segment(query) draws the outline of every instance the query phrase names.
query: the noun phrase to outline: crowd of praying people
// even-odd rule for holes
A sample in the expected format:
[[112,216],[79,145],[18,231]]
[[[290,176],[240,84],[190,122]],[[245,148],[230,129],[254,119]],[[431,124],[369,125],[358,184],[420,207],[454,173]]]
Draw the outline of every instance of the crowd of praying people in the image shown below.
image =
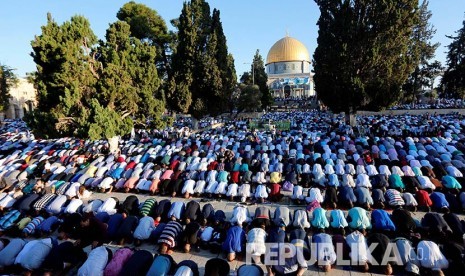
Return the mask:
[[[174,250],[187,253],[206,250],[225,255],[205,264],[205,275],[230,275],[229,262],[251,255],[252,262],[241,267],[235,272],[240,275],[303,275],[311,264],[328,273],[337,263],[338,258],[351,260],[353,269],[387,274],[406,273],[413,275],[452,275],[464,267],[464,245],[465,223],[461,218],[465,208],[465,120],[458,114],[440,115],[358,116],[358,124],[370,130],[362,136],[355,135],[353,128],[345,124],[344,119],[325,112],[267,112],[261,119],[274,121],[289,120],[292,129],[269,131],[249,129],[245,120],[229,121],[219,128],[193,132],[178,132],[175,126],[164,130],[138,130],[126,139],[120,139],[118,149],[111,152],[108,142],[66,138],[50,140],[36,139],[22,122],[5,122],[0,131],[0,273],[41,273],[52,275],[73,271],[79,275],[199,275],[199,265],[189,260],[176,263],[171,256]],[[270,253],[266,244],[293,245],[305,258],[287,256],[286,262],[270,265],[265,260]],[[234,202],[235,206],[231,215],[213,207],[217,200]],[[394,243],[397,250],[392,256],[396,261],[382,262],[386,252]],[[152,251],[138,248],[142,243],[155,245]],[[128,193],[121,202],[114,196],[115,192]],[[109,242],[125,246],[116,250],[108,246]],[[137,193],[148,195],[146,200],[140,201]],[[94,195],[105,194],[101,200]]]
[[390,108],[392,110],[405,110],[426,109],[437,109],[458,108],[462,108],[464,107],[462,99],[456,99],[450,98],[452,99],[444,98],[437,98],[439,99],[435,99],[420,101],[414,103],[410,103],[398,104]]

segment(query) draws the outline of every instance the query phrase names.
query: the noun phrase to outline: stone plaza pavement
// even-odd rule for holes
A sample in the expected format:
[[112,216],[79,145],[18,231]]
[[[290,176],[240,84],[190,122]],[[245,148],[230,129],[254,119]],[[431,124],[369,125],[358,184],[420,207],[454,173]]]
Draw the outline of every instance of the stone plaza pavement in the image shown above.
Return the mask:
[[[224,254],[213,254],[209,251],[205,250],[201,250],[198,252],[192,249],[191,253],[186,253],[175,251],[172,256],[174,260],[178,263],[184,260],[192,260],[198,264],[200,275],[204,274],[205,263],[211,258],[219,257],[220,258],[225,258]],[[328,273],[323,272],[314,266],[310,266],[304,275],[331,275],[344,276],[367,275],[379,275],[381,274],[367,273],[363,273],[355,271],[351,271],[351,267],[343,267],[337,266]],[[212,200],[207,203],[211,203],[216,210],[223,210],[226,214],[227,219],[230,219],[232,214],[233,209],[238,203],[232,202],[225,200]],[[169,198],[172,202],[179,201],[187,202],[193,200],[200,201],[202,198],[194,198],[187,200],[179,197],[174,198],[157,196],[153,196],[142,194],[135,194],[137,195],[141,203],[149,198],[154,198],[158,201]],[[280,204],[259,204],[261,205],[269,207],[273,214],[277,205],[286,205],[291,209],[291,213],[298,208],[306,208],[302,206],[289,205],[288,199],[291,193],[282,192],[285,196]],[[104,199],[110,196],[117,198],[122,202],[128,196],[132,193],[113,193],[109,194],[93,193],[91,199]],[[236,272],[239,267],[244,264],[244,260],[236,260],[230,263],[230,275],[236,275]],[[158,246],[144,242],[139,248],[148,250],[157,254]],[[425,212],[413,212],[412,216],[417,219],[421,219]],[[252,217],[258,204],[252,204],[248,206],[251,215]],[[118,249],[120,246],[111,243],[107,245],[114,250]],[[463,214],[458,216],[463,220],[465,217]],[[200,202],[202,207],[206,202]],[[134,245],[125,245],[125,246],[134,247]],[[262,267],[266,274],[265,266]]]

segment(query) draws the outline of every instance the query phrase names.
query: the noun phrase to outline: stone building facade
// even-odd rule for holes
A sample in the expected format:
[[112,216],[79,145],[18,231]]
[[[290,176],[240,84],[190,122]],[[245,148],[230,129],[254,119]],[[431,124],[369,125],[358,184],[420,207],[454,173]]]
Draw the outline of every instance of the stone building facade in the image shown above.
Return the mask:
[[36,99],[36,90],[32,83],[28,82],[28,80],[23,78],[19,78],[17,84],[10,89],[10,96],[9,108],[4,112],[3,117],[9,119],[19,119],[23,118],[26,113],[33,110],[37,104]]

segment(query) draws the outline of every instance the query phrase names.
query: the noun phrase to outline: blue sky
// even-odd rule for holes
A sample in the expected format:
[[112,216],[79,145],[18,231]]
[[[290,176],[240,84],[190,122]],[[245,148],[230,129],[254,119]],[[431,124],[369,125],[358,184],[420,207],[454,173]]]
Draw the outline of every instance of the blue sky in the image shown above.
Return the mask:
[[[319,16],[319,10],[313,0],[210,0],[211,9],[216,8],[220,10],[224,31],[228,40],[229,51],[234,55],[237,74],[241,75],[244,71],[250,70],[250,64],[243,64],[251,61],[257,48],[265,60],[268,51],[275,42],[285,36],[288,30],[289,35],[299,40],[305,44],[312,55],[316,47],[317,29],[316,23]],[[40,27],[46,23],[46,13],[51,12],[55,20],[60,23],[70,19],[71,15],[80,14],[88,18],[95,33],[99,38],[103,38],[108,25],[116,20],[116,14],[119,8],[128,1],[116,0],[3,0],[0,11],[0,62],[16,69],[16,74],[20,76],[35,70],[35,65],[29,55],[31,51],[30,42],[36,34],[40,34]],[[430,9],[433,13],[432,22],[437,30],[434,41],[441,43],[441,47],[437,50],[437,59],[444,63],[446,59],[446,47],[450,42],[445,35],[453,35],[455,31],[461,28],[465,10],[465,0],[430,0]],[[143,3],[154,9],[167,21],[167,25],[172,28],[169,20],[178,17],[181,11],[183,0],[148,0],[136,2]]]

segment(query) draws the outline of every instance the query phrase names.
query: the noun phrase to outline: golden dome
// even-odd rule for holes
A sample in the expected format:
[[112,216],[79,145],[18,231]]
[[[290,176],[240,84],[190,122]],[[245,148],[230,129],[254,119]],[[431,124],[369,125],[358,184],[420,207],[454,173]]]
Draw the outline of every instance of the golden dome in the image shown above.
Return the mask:
[[310,58],[309,53],[307,49],[304,44],[297,40],[293,38],[286,36],[275,43],[271,48],[269,52],[267,57],[266,64],[278,62],[295,61],[306,61],[310,62]]

